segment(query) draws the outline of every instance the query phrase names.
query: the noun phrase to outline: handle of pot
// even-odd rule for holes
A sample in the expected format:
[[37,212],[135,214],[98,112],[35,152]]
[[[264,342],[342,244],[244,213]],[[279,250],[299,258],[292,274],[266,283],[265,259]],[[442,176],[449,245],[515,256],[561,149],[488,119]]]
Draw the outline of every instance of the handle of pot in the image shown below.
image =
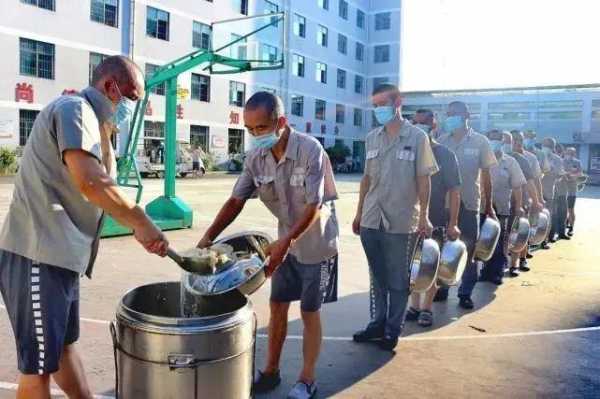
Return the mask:
[[119,399],[119,378],[118,363],[117,359],[118,351],[119,346],[116,331],[116,325],[114,321],[110,321],[109,328],[112,339],[113,345],[114,360],[115,374],[115,399]]
[[173,249],[169,247],[167,250],[167,256],[177,263],[180,264],[184,263],[183,262],[183,258]]

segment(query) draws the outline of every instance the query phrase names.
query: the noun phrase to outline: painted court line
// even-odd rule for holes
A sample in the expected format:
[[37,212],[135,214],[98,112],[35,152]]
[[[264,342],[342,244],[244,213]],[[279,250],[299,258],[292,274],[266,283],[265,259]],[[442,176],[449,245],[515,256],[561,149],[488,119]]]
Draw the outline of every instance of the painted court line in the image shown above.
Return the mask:
[[[445,341],[458,340],[481,339],[512,338],[538,336],[566,334],[587,332],[600,331],[600,326],[589,327],[566,329],[523,332],[491,334],[484,333],[480,334],[448,336],[412,336],[402,337],[400,341]],[[322,336],[324,341],[339,341],[343,342],[352,341],[351,337]],[[94,324],[109,325],[110,321],[81,317],[80,320]],[[302,335],[288,335],[286,339],[297,340],[303,340]],[[265,334],[257,334],[257,338],[265,339],[269,336]],[[5,309],[5,306],[0,305],[0,308]]]

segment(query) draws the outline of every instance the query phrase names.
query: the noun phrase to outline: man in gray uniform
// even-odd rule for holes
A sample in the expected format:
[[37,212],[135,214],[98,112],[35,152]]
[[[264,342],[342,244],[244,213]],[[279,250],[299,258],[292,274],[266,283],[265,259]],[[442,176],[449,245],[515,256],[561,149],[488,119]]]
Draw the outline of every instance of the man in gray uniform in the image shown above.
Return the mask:
[[352,231],[359,235],[368,260],[371,277],[371,321],[366,328],[353,335],[354,342],[378,341],[382,349],[392,351],[396,346],[401,333],[409,294],[410,264],[418,235],[430,235],[432,228],[428,216],[431,183],[430,179],[438,170],[427,135],[401,117],[401,95],[396,86],[384,83],[374,90],[372,98],[375,116],[382,126],[374,129],[366,136],[366,168],[360,187],[359,201]]
[[462,308],[472,309],[474,305],[471,296],[474,287],[478,279],[477,267],[473,258],[475,246],[479,235],[479,215],[481,198],[480,189],[480,178],[482,183],[486,206],[482,211],[489,217],[496,219],[492,199],[492,186],[490,174],[490,168],[498,163],[486,137],[474,131],[469,125],[469,113],[466,103],[457,101],[449,104],[444,129],[447,134],[439,138],[439,143],[447,147],[454,152],[458,160],[462,178],[461,195],[461,208],[459,214],[459,227],[462,239],[467,246],[469,255],[469,262],[464,272],[461,285],[458,290],[459,304]]
[[562,160],[559,156],[555,154],[556,142],[553,138],[548,137],[543,140],[542,149],[542,154],[544,162],[548,164],[549,168],[548,172],[544,173],[542,180],[543,195],[550,213],[552,222],[550,231],[547,239],[542,244],[542,248],[548,249],[549,247],[546,242],[555,242],[554,236],[556,231],[554,220],[557,210],[557,204],[555,194],[556,182],[563,177],[565,173]]
[[92,85],[75,95],[61,96],[43,109],[37,117],[23,154],[11,204],[0,235],[0,288],[15,336],[20,374],[17,398],[50,398],[50,375],[70,398],[92,398],[80,358],[74,346],[79,337],[79,277],[85,273],[90,278],[97,251],[103,215],[106,211],[120,223],[133,229],[135,238],[150,252],[165,256],[168,244],[162,233],[146,216],[141,208],[127,198],[113,180],[116,174],[115,158],[110,140],[115,129],[129,117],[133,102],[144,96],[144,81],[142,73],[133,62],[122,56],[106,58],[93,72]]
[[574,232],[575,214],[575,207],[577,192],[577,178],[583,174],[580,160],[576,158],[576,149],[573,147],[567,147],[564,159],[565,170],[568,174],[567,182],[568,190],[568,195],[567,199],[568,205],[568,235],[572,236]]
[[[566,233],[566,227],[568,212],[568,203],[567,199],[568,191],[568,180],[569,176],[565,169],[565,173],[556,183],[555,193],[556,211],[553,223],[555,227],[555,231],[558,236],[557,238],[563,240],[570,240],[570,237]],[[560,157],[563,162],[563,168],[564,166],[564,148],[561,144],[557,144],[555,150],[556,154]]]
[[320,306],[328,295],[328,282],[336,275],[338,236],[338,225],[332,201],[338,198],[329,158],[316,138],[292,130],[288,124],[281,99],[269,92],[257,92],[247,102],[244,109],[244,123],[252,137],[253,149],[247,153],[243,171],[234,188],[232,194],[198,244],[199,247],[207,247],[241,212],[247,200],[258,194],[259,198],[278,220],[278,239],[266,250],[271,259],[266,267],[267,275],[272,275],[270,306],[269,341],[267,366],[258,376],[254,384],[254,393],[261,393],[270,391],[280,384],[279,362],[287,331],[288,313],[290,302],[299,300],[304,328],[304,340],[303,345],[304,365],[297,382],[287,397],[293,399],[310,399],[316,394],[315,367],[320,350],[321,336]]

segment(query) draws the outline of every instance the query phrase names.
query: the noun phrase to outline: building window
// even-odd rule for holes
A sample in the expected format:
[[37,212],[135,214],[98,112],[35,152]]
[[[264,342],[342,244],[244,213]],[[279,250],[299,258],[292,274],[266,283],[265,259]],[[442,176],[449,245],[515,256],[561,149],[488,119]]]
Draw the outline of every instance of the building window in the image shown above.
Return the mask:
[[41,8],[53,11],[55,11],[55,1],[53,0],[21,0],[22,3],[33,5],[38,7]]
[[200,125],[190,125],[190,144],[194,147],[198,147],[202,149],[205,153],[209,153],[209,127]]
[[319,120],[325,120],[326,112],[326,103],[324,100],[316,99],[315,102],[315,118]]
[[34,122],[36,118],[40,111],[30,110],[19,110],[19,145],[24,147],[33,127]]
[[[273,13],[278,13],[279,9],[278,5],[269,1],[265,0],[265,12],[266,14]],[[276,23],[272,26],[277,26],[277,17],[273,17],[272,19],[271,17],[271,23]]]
[[248,15],[248,0],[235,0],[234,3],[235,8],[239,13],[244,15]]
[[341,34],[338,34],[338,51],[343,54],[347,54],[347,44],[348,42],[347,37]]
[[344,0],[339,0],[339,16],[343,19],[347,20],[348,18],[348,3]]
[[330,9],[329,8],[329,0],[318,0],[318,6],[323,9],[326,10]]
[[292,115],[300,116],[301,117],[303,116],[304,104],[304,97],[300,95],[292,95],[291,100],[291,111]]
[[211,28],[209,25],[194,21],[193,24],[193,34],[192,43],[193,47],[204,50],[209,50],[210,46],[211,34]]
[[159,39],[169,41],[169,13],[152,7],[147,6],[147,23],[146,32],[148,36]]
[[363,61],[364,59],[364,46],[362,43],[358,43],[357,41],[356,45],[355,58],[359,61]]
[[322,25],[318,25],[317,32],[317,43],[323,47],[327,47],[328,45],[328,29]]
[[147,137],[152,137],[161,138],[165,137],[165,123],[161,122],[145,121],[144,124],[144,136]]
[[242,38],[242,36],[232,33],[231,36],[231,43],[236,42],[235,45],[230,45],[230,57],[235,59],[242,60],[247,59],[247,38]]
[[292,71],[293,75],[300,77],[304,77],[305,75],[305,59],[304,57],[297,54],[293,54],[292,59]]
[[382,30],[388,30],[390,29],[391,21],[391,13],[389,12],[385,12],[383,13],[379,13],[375,15],[375,30],[379,31]]
[[319,82],[326,84],[327,82],[327,65],[323,63],[317,61],[316,66],[316,80]]
[[294,14],[293,29],[295,35],[299,37],[305,38],[306,36],[306,18],[298,14]]
[[31,76],[48,79],[54,79],[55,44],[47,43],[28,39],[20,38],[20,74],[22,75]]
[[91,0],[91,20],[97,22],[113,27],[118,27],[118,0]]
[[345,106],[341,104],[336,104],[336,123],[343,124],[345,123]]
[[385,63],[389,62],[390,56],[390,49],[389,45],[378,45],[374,47],[374,62],[377,63]]
[[364,29],[365,25],[365,13],[362,11],[358,9],[357,10],[357,16],[356,23],[358,28]]
[[362,76],[358,75],[356,75],[355,78],[355,93],[360,94],[362,94],[364,89],[364,79]]
[[191,78],[191,98],[197,100],[205,102],[210,102],[210,89],[211,85],[209,76],[192,73]]
[[347,74],[345,70],[339,69],[337,69],[337,87],[341,89],[345,89],[346,87]]
[[375,77],[377,78],[373,78],[373,89],[375,89],[381,85],[389,82],[389,78],[387,77]]
[[[155,73],[159,68],[159,66],[151,64],[146,64],[145,66],[145,70],[146,80],[148,81]],[[166,92],[166,82],[164,82],[152,88],[151,91],[152,94],[160,95],[164,96]]]
[[265,61],[276,62],[278,56],[278,52],[277,47],[271,45],[265,44],[261,44],[261,60]]
[[244,154],[244,130],[240,129],[228,129],[228,154]]
[[245,99],[246,87],[245,83],[230,81],[229,100],[230,105],[235,105],[239,107],[243,107],[245,103]]
[[89,61],[89,83],[91,84],[93,76],[93,73],[97,66],[101,63],[107,58],[110,57],[107,55],[98,53],[90,52]]
[[354,109],[353,121],[354,125],[354,126],[361,127],[363,126],[363,113],[361,109]]

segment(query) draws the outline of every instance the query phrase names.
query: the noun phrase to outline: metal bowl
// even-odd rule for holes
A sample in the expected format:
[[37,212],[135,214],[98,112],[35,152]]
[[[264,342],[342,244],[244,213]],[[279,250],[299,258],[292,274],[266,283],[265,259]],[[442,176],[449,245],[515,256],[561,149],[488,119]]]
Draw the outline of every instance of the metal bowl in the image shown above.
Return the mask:
[[214,244],[226,244],[232,247],[236,257],[230,266],[222,269],[211,275],[200,275],[184,272],[182,276],[182,286],[194,295],[209,296],[222,294],[236,289],[244,295],[250,295],[261,287],[267,279],[264,269],[266,262],[265,248],[273,241],[268,235],[258,232],[244,232],[217,240]]
[[437,278],[440,255],[440,251],[438,243],[433,239],[423,239],[417,243],[412,260],[410,274],[410,281],[411,291],[420,293],[425,292],[433,285]]
[[536,214],[531,215],[530,222],[531,229],[529,240],[529,244],[534,245],[540,245],[544,240],[548,234],[550,227],[550,219],[547,213],[542,211]]
[[489,217],[488,216],[481,227],[479,237],[476,244],[474,255],[477,259],[484,261],[488,261],[492,256],[498,243],[501,231],[501,227],[499,222]]
[[440,262],[438,270],[438,281],[445,285],[450,286],[458,284],[461,278],[468,261],[468,252],[465,243],[459,239],[451,241],[447,241],[443,244],[440,257]]
[[530,224],[527,218],[523,217],[515,219],[512,225],[508,240],[508,250],[513,253],[519,253],[523,251],[527,245],[530,234]]

